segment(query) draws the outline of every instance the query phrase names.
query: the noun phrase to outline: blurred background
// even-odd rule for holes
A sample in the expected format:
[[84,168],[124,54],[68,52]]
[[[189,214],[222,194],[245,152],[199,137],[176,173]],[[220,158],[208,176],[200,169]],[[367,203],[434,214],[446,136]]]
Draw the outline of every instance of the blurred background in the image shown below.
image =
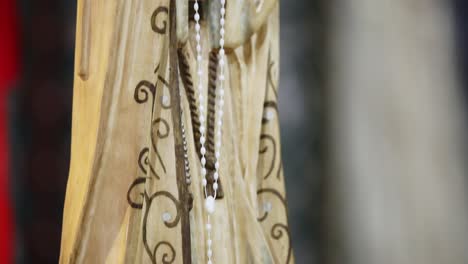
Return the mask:
[[[296,0],[281,1],[281,62],[279,108],[281,122],[282,146],[293,247],[297,263],[415,264],[468,263],[468,245],[466,191],[466,103],[468,59],[468,4],[462,0],[441,1],[431,0]],[[0,0],[0,249],[0,263],[58,263],[63,204],[69,164],[76,2],[67,0]]]

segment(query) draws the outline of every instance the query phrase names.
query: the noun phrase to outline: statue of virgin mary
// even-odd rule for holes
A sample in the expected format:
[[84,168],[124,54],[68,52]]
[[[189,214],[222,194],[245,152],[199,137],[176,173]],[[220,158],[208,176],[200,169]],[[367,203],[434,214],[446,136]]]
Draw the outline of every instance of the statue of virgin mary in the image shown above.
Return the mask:
[[[74,86],[71,161],[64,212],[60,264],[143,263],[294,263],[287,217],[287,206],[281,157],[277,101],[279,64],[279,3],[273,0],[249,0],[227,1],[221,13],[225,18],[220,22],[220,7],[225,0],[141,0],[135,1],[113,0],[78,0]],[[217,57],[221,45],[225,50],[224,112],[220,144],[215,144],[219,67]],[[215,193],[216,212],[206,214],[206,197]],[[222,150],[220,156],[216,150],[217,146]],[[201,109],[206,109],[206,119]],[[223,34],[223,43],[218,41]],[[203,89],[198,91],[198,82]]]

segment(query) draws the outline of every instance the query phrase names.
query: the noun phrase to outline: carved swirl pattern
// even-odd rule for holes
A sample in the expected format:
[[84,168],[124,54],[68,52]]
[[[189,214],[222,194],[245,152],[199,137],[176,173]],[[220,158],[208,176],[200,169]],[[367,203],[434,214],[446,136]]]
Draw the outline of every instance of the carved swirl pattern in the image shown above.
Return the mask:
[[[268,164],[265,175],[262,175],[264,181],[268,180],[273,173],[275,167],[277,168],[276,177],[280,181],[283,167],[281,159],[276,156],[279,155],[278,145],[274,136],[264,131],[268,131],[265,126],[269,125],[272,118],[268,116],[268,112],[273,110],[275,115],[278,116],[277,97],[277,91],[275,83],[273,80],[273,69],[275,64],[271,59],[270,53],[268,59],[268,64],[266,80],[266,92],[264,106],[264,114],[262,120],[263,131],[260,137],[260,145],[259,154],[264,155],[272,151],[272,154],[264,157],[268,157]],[[279,241],[283,239],[287,239],[287,252],[285,262],[286,264],[290,263],[292,252],[290,231],[288,226],[284,223],[274,221],[270,229],[270,237],[274,240]],[[279,200],[283,210],[287,223],[287,203],[280,191],[274,188],[261,188],[257,190],[257,196],[259,197],[267,195],[271,196]],[[264,209],[262,214],[256,219],[261,223],[265,223],[269,216],[270,210],[266,210]],[[273,93],[274,99],[269,101],[268,96],[270,89]],[[278,121],[273,123],[277,126]],[[272,186],[277,186],[277,182],[276,184],[272,184]],[[262,185],[266,185],[265,181]]]
[[[277,152],[276,141],[274,137],[268,134],[262,134],[260,138],[260,141],[268,141],[270,142],[272,146],[271,147],[273,153],[272,156],[269,168],[267,172],[263,177],[264,180],[268,179],[272,173],[273,170],[275,165],[276,158]],[[259,150],[260,155],[261,154],[264,154],[268,152],[269,147],[266,144],[264,147]]]
[[[127,200],[130,206],[135,209],[142,209],[143,207],[143,201],[137,201],[132,198],[132,194],[134,189],[136,188],[140,185],[144,185],[145,181],[146,183],[146,178],[144,177],[137,177],[131,184],[127,193]],[[139,195],[143,197],[143,193],[139,193]]]
[[[278,240],[282,239],[284,234],[286,235],[285,239],[287,239],[288,246],[287,247],[287,255],[285,263],[287,264],[290,263],[291,256],[292,252],[291,239],[289,228],[286,224],[278,222],[273,224],[270,230],[270,235],[274,240]],[[286,199],[280,194],[278,190],[270,188],[263,188],[256,191],[258,196],[269,194],[272,195],[281,201],[284,210],[284,214],[287,215],[287,206]],[[265,211],[262,216],[261,216],[256,219],[260,222],[264,222],[269,216],[269,212]]]
[[164,247],[170,250],[168,252],[164,251],[162,256],[161,263],[168,264],[174,262],[176,256],[176,252],[173,246],[169,242],[165,241],[161,241],[156,244],[152,250],[150,245],[149,245],[147,232],[148,222],[148,218],[150,210],[153,204],[153,201],[157,198],[168,198],[175,207],[177,214],[172,221],[164,221],[164,225],[169,228],[173,228],[177,226],[180,220],[181,203],[170,193],[166,191],[158,191],[150,196],[144,191],[145,209],[143,219],[143,229],[142,231],[143,243],[146,252],[150,258],[153,264],[158,264],[157,255],[159,249]]
[[[156,87],[158,87],[158,83],[160,82],[164,85],[162,86],[168,88],[169,90],[170,86],[169,83],[164,78],[164,77],[158,74],[160,67],[159,63],[154,72],[157,76],[157,80],[154,84],[147,80],[143,80],[138,83],[135,89],[134,94],[134,99],[137,103],[141,104],[146,103],[149,99],[149,93],[151,93],[152,101],[152,108],[154,109],[155,100],[156,92]],[[170,103],[168,104],[163,101],[161,105],[163,109],[168,109],[172,108]],[[170,101],[170,97],[169,96],[167,101],[171,102]]]
[[289,229],[287,225],[279,223],[275,223],[271,229],[271,236],[276,240],[280,240],[283,236],[283,230],[286,235],[286,237],[288,241],[288,252],[286,260],[285,264],[286,263],[290,263],[292,251],[291,242],[291,237]]
[[162,34],[166,34],[167,28],[167,20],[165,20],[162,22],[162,26],[159,26],[157,23],[157,18],[159,14],[163,13],[167,15],[168,15],[169,11],[167,7],[165,6],[161,6],[157,8],[156,8],[151,17],[151,24],[152,30],[156,33]]
[[161,167],[164,173],[166,173],[166,167],[157,147],[157,139],[162,139],[167,138],[170,132],[170,126],[168,122],[165,119],[161,118],[157,118],[152,122],[151,135],[151,143],[154,151],[161,165]]
[[135,101],[140,104],[145,103],[148,101],[149,98],[148,89],[151,94],[154,103],[155,91],[156,93],[156,88],[154,84],[146,80],[141,80],[137,85],[135,89],[134,96]]
[[153,175],[158,179],[160,179],[160,177],[155,170],[149,161],[149,148],[145,147],[146,148],[143,148],[139,155],[138,162],[139,167],[144,174],[145,175],[147,175],[147,168],[149,168],[152,175]]
[[[171,124],[164,117],[159,116],[154,118],[151,124],[150,138],[151,140],[151,149],[156,156],[158,162],[161,166],[161,170],[163,174],[159,174],[149,159],[150,152],[150,148],[144,147],[140,152],[138,156],[138,166],[141,172],[144,176],[137,177],[131,184],[127,193],[127,200],[130,206],[135,209],[143,210],[142,239],[143,245],[146,253],[153,264],[161,263],[166,264],[174,263],[176,259],[176,251],[173,245],[167,241],[157,241],[153,242],[149,241],[148,232],[154,233],[153,230],[148,230],[148,221],[151,211],[155,209],[154,204],[160,204],[160,199],[166,199],[175,209],[176,215],[168,220],[164,220],[164,226],[171,229],[177,226],[180,223],[182,206],[179,200],[169,192],[164,190],[158,191],[152,194],[148,194],[145,190],[145,183],[149,180],[154,178],[158,180],[167,174],[166,166],[157,146],[157,142],[162,139],[168,138],[171,130]],[[170,89],[170,84],[159,74],[160,70],[159,63],[153,73],[157,75],[155,84],[145,79],[141,81],[135,86],[134,99],[138,104],[148,103],[151,95],[151,106],[153,114],[155,106],[159,102],[162,109],[166,110],[171,108],[170,92],[162,96],[160,102],[156,98],[157,88]],[[158,6],[152,14],[151,19],[151,27],[154,32],[160,34],[167,34],[169,10],[167,6]],[[165,14],[165,20],[159,19],[160,14]]]

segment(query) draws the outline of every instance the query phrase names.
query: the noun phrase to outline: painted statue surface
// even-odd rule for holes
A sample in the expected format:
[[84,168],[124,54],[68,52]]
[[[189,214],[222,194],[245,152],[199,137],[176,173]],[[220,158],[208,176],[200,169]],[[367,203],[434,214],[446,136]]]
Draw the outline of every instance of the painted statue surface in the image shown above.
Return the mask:
[[[192,1],[158,0],[125,1],[121,0],[78,0],[78,8],[73,111],[71,163],[65,205],[60,263],[206,263],[205,213],[200,172],[198,97],[193,84],[199,82],[195,70],[193,24],[190,20]],[[277,1],[232,1],[227,0],[226,17],[226,54],[228,62],[226,70],[224,116],[220,173],[221,194],[216,203],[217,209],[211,219],[213,227],[213,258],[216,263],[294,263],[287,217],[287,206],[281,157],[277,103],[278,97],[279,53],[279,7]],[[213,142],[210,138],[214,124],[214,96],[216,89],[216,33],[216,16],[210,13],[217,3],[202,0],[203,79],[207,113],[207,162],[208,176],[213,171]],[[183,122],[188,145],[187,153],[191,177],[191,185],[185,183],[184,157],[181,128]]]

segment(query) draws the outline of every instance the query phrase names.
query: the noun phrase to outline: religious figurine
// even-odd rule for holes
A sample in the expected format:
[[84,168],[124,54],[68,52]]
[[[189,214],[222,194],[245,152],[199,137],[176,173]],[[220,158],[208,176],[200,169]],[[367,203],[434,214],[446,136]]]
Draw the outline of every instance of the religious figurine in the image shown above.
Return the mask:
[[196,1],[178,0],[129,1],[117,0],[79,0],[76,42],[71,161],[65,206],[60,262],[64,264],[121,263],[294,263],[287,217],[287,207],[281,158],[277,102],[279,62],[279,2],[274,0],[200,0]]

